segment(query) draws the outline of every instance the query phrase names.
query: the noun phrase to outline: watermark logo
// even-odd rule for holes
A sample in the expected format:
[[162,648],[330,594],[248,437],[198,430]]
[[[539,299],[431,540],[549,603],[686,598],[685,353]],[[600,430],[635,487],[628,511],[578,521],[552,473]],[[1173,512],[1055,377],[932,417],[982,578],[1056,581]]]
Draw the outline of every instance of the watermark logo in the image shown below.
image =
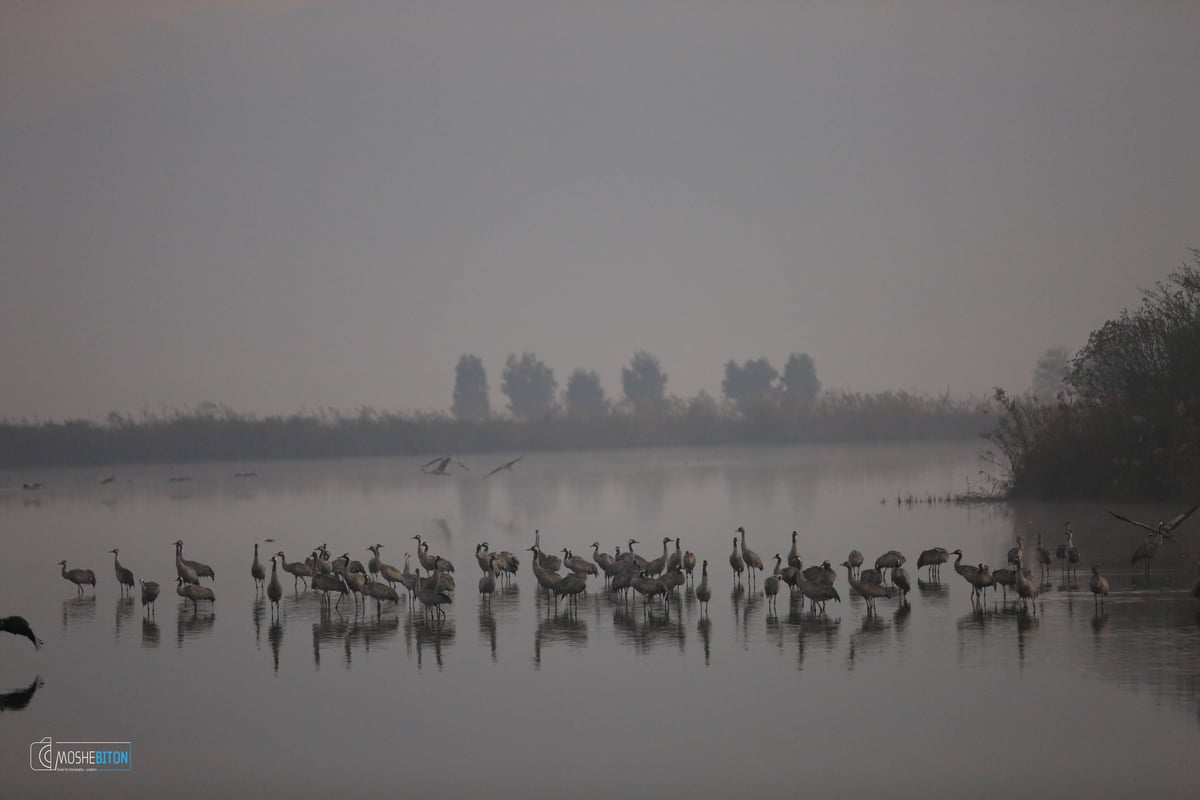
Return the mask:
[[78,772],[131,771],[131,742],[55,742],[48,736],[31,744],[29,750],[30,768],[35,771],[71,771]]

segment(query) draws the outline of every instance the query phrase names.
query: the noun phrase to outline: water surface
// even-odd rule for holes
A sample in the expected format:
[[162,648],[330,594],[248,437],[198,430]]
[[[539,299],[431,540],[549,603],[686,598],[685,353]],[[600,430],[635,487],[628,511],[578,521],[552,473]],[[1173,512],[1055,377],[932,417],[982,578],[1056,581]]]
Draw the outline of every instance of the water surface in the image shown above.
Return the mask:
[[[1127,561],[1142,536],[1093,505],[964,506],[925,500],[979,483],[978,444],[679,449],[529,455],[510,472],[481,476],[508,457],[462,455],[471,472],[422,476],[417,459],[176,465],[0,474],[0,526],[7,548],[0,614],[23,614],[47,644],[39,653],[16,637],[0,637],[0,691],[13,693],[0,718],[0,758],[8,796],[168,794],[195,798],[267,786],[273,794],[364,791],[435,796],[713,796],[771,791],[866,791],[903,796],[1067,795],[1192,797],[1200,718],[1200,608],[1192,597],[1200,519],[1189,520],[1146,575]],[[1056,546],[1069,519],[1085,563],[1077,581],[1053,571],[1034,615],[990,597],[982,610],[973,608],[968,586],[947,564],[939,582],[920,581],[907,604],[881,600],[872,618],[839,576],[843,601],[818,618],[781,597],[774,613],[758,590],[737,589],[728,562],[734,528],[746,526],[749,545],[765,559],[786,552],[795,529],[806,564],[901,549],[915,581],[917,552],[936,545],[962,548],[969,562],[1001,566],[1016,534],[1040,530]],[[405,607],[327,609],[314,592],[293,592],[289,576],[278,621],[255,591],[248,572],[253,542],[296,561],[322,542],[365,562],[377,541],[389,563],[400,564],[416,533],[456,564],[459,589],[445,621],[434,623]],[[714,596],[706,619],[689,590],[669,615],[611,597],[596,580],[572,615],[539,597],[525,551],[538,528],[546,550],[639,540],[638,552],[655,557],[668,535],[709,561]],[[134,769],[120,774],[43,774],[28,769],[28,745],[46,735],[58,741],[131,741]],[[217,602],[196,612],[171,592],[175,539],[184,539],[187,555],[214,566]],[[477,599],[476,543],[525,555],[517,581],[485,606]],[[155,616],[148,621],[138,600],[119,598],[109,549],[138,575],[164,584]],[[97,571],[99,586],[82,597],[58,573],[58,560]],[[1102,614],[1087,591],[1087,564],[1099,561],[1114,587]],[[1127,516],[1156,521],[1179,509],[1122,505]],[[23,492],[23,481],[41,481],[45,489]]]

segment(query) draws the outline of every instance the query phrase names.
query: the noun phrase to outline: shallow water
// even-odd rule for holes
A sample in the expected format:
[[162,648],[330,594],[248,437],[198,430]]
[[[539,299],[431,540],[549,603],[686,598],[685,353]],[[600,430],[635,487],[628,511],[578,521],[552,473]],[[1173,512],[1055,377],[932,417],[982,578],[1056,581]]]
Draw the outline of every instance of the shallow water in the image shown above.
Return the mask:
[[[168,794],[196,798],[258,787],[308,796],[325,791],[518,796],[708,796],[769,790],[869,791],[902,796],[1002,795],[1195,796],[1193,759],[1200,730],[1200,606],[1192,597],[1200,517],[1187,521],[1147,575],[1127,562],[1141,535],[1092,505],[966,506],[920,501],[979,483],[978,442],[944,445],[680,449],[528,455],[513,471],[481,478],[502,456],[461,456],[472,470],[442,477],[420,475],[418,459],[115,467],[105,470],[44,470],[0,475],[0,527],[7,545],[0,614],[23,614],[47,645],[37,653],[24,639],[0,636],[0,692],[13,692],[0,719],[0,756],[7,796]],[[786,553],[795,529],[806,564],[899,548],[915,581],[917,552],[936,545],[963,548],[967,562],[1002,566],[1015,535],[1041,529],[1053,549],[1070,519],[1084,564],[1076,581],[1053,570],[1034,615],[991,597],[975,611],[967,584],[946,564],[939,583],[919,582],[906,605],[882,599],[873,618],[838,575],[843,601],[818,618],[788,603],[786,586],[772,612],[760,591],[737,590],[727,559],[739,524],[763,559]],[[706,619],[689,590],[670,612],[623,604],[594,580],[573,615],[540,598],[524,551],[518,579],[486,608],[476,597],[475,543],[516,551],[530,545],[536,527],[546,550],[639,540],[638,552],[656,557],[667,535],[709,562],[714,596]],[[256,593],[248,572],[253,542],[298,561],[320,542],[366,562],[366,545],[382,541],[385,560],[399,566],[418,532],[456,565],[459,591],[445,621],[434,623],[405,607],[325,609],[315,592],[293,592],[289,575],[278,622]],[[28,745],[46,736],[62,741],[130,741],[132,770],[104,775],[31,771]],[[175,538],[186,542],[185,555],[214,566],[216,606],[195,612],[171,591]],[[109,549],[138,576],[164,584],[155,615],[147,622],[139,600],[119,600]],[[1097,613],[1086,583],[1091,562],[1101,563],[1114,591]],[[99,587],[80,599],[55,562],[96,571]],[[1179,509],[1122,505],[1122,514],[1154,521]]]

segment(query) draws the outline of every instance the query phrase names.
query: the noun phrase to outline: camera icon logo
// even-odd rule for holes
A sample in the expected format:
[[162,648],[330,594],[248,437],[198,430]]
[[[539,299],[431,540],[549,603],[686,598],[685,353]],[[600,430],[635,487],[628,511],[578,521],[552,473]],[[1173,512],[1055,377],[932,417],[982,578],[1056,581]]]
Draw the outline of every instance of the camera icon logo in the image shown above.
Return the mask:
[[39,741],[36,741],[30,744],[29,753],[29,761],[31,769],[37,771],[52,771],[55,769],[53,761],[53,742],[51,737],[48,736]]

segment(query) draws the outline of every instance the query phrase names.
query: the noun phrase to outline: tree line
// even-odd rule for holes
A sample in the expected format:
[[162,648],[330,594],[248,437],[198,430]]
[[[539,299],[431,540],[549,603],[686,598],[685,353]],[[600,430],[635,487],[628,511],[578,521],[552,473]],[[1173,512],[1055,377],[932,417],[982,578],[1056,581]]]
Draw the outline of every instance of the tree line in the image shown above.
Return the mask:
[[390,412],[364,407],[350,414],[327,408],[310,414],[255,416],[207,401],[190,410],[130,415],[111,413],[103,423],[83,420],[33,423],[0,421],[0,466],[211,460],[236,460],[414,455],[434,453],[511,452],[564,449],[715,444],[901,440],[979,437],[994,425],[987,402],[900,392],[863,393],[821,390],[812,358],[802,353],[790,356],[780,374],[763,358],[726,362],[720,400],[703,391],[687,399],[667,392],[668,376],[655,355],[639,350],[621,371],[621,397],[609,399],[595,370],[575,369],[561,391],[553,371],[531,352],[507,357],[499,389],[507,399],[507,415],[493,411],[486,371],[479,356],[464,354],[457,363],[450,413]]
[[[638,350],[621,370],[622,399],[614,401],[608,397],[595,370],[577,368],[571,372],[561,393],[553,370],[531,352],[508,356],[502,373],[500,390],[508,399],[507,408],[514,420],[531,421],[562,414],[571,419],[593,419],[613,413],[660,416],[668,410],[667,375],[656,355]],[[821,389],[813,359],[806,353],[794,353],[789,356],[782,375],[764,358],[750,359],[740,364],[731,359],[724,366],[722,392],[728,412],[745,415],[767,404],[774,404],[798,411],[811,411]],[[463,354],[456,365],[451,411],[456,419],[478,421],[493,417],[487,373],[481,359],[474,354]],[[716,403],[705,392],[699,402]]]
[[999,414],[998,425],[990,437],[997,449],[990,455],[1001,470],[997,478],[1011,497],[1057,499],[1195,500],[1200,497],[1200,251],[1192,250],[1192,264],[1185,264],[1144,292],[1139,307],[1125,310],[1091,334],[1086,345],[1070,359],[1060,347],[1046,352],[1035,371],[1034,392],[1022,397],[997,389],[994,398]]

